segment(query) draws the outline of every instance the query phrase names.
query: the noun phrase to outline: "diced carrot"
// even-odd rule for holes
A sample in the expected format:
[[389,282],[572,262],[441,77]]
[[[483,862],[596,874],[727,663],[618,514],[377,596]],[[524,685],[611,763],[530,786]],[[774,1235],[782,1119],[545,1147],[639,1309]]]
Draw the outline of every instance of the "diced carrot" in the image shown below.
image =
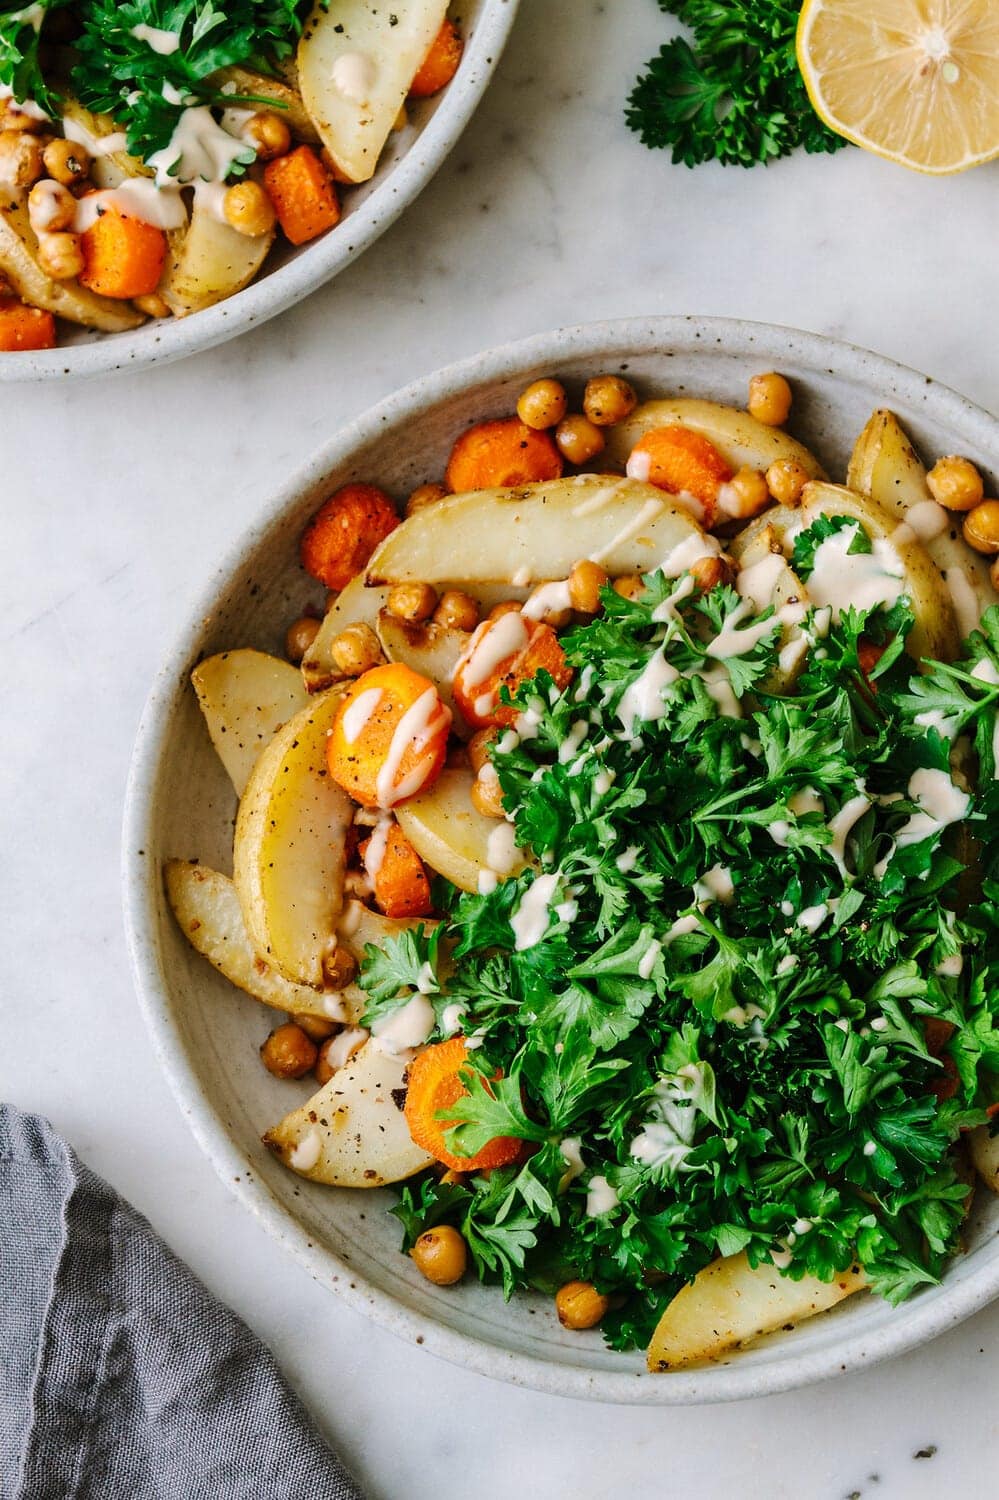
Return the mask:
[[446,18],[410,86],[410,96],[417,98],[429,97],[441,91],[455,76],[462,56],[464,44],[457,26],[452,20]]
[[331,589],[342,590],[366,565],[373,551],[399,523],[399,517],[389,497],[374,485],[355,483],[340,488],[324,502],[307,527],[300,544],[300,561],[307,572]]
[[449,1122],[434,1117],[469,1093],[459,1074],[469,1057],[464,1039],[454,1038],[448,1041],[431,1046],[421,1053],[409,1067],[404,1112],[413,1142],[455,1171],[474,1172],[500,1167],[517,1160],[523,1149],[523,1143],[516,1138],[497,1136],[473,1157],[458,1156],[447,1148],[444,1136]]
[[331,174],[316,152],[306,145],[300,145],[292,151],[269,162],[264,169],[264,186],[273,204],[282,230],[288,240],[295,245],[306,243],[337,224],[341,215],[337,190]]
[[560,689],[565,688],[574,677],[555,632],[549,626],[525,617],[515,609],[483,622],[476,630],[454,671],[453,686],[454,701],[471,727],[480,728],[490,725],[512,725],[519,714],[517,709],[500,701],[500,690],[505,685],[512,694],[521,683],[535,677],[540,670],[546,670]]
[[873,693],[877,692],[877,683],[872,681],[870,676],[888,647],[880,645],[865,637],[861,637],[858,643],[858,660],[861,672],[867,681],[867,685]]
[[160,282],[167,251],[167,240],[163,230],[111,207],[105,209],[81,235],[81,250],[85,266],[78,279],[80,283],[95,293],[114,299],[129,299],[152,294]]
[[330,776],[364,807],[389,809],[430,786],[438,778],[446,760],[451,716],[431,681],[402,663],[389,663],[368,670],[357,679],[341,701],[327,745],[327,762]]
[[562,458],[550,432],[531,429],[515,417],[478,423],[460,436],[453,446],[444,479],[451,492],[458,493],[487,488],[513,486],[559,478],[563,469]]
[[636,444],[629,462],[629,473],[635,470],[637,477],[646,477],[634,462],[635,455],[648,455],[648,482],[674,494],[686,493],[694,497],[704,509],[703,522],[709,527],[713,521],[719,487],[733,478],[733,471],[718,449],[703,435],[679,424],[650,430]]
[[51,313],[24,304],[16,300],[2,299],[0,303],[0,352],[34,351],[54,348],[56,344],[55,320]]
[[423,862],[397,823],[393,822],[383,833],[378,831],[360,846],[360,852],[373,887],[376,903],[387,917],[396,918],[427,916],[431,910],[430,885]]

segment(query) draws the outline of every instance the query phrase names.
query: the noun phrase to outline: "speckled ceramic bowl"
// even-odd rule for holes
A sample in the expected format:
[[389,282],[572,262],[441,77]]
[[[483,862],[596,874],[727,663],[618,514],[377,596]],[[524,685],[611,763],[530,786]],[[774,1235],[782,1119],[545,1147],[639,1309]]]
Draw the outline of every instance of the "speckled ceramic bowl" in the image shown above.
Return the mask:
[[35,353],[0,354],[0,383],[116,373],[178,359],[219,344],[275,316],[333,278],[374,242],[421,192],[457,142],[486,89],[515,17],[519,0],[467,0],[461,11],[466,47],[458,74],[442,95],[413,105],[410,126],[391,137],[372,181],[345,193],[343,220],[334,230],[312,243],[296,248],[284,244],[272,252],[262,273],[247,288],[227,300],[189,317],[149,323],[134,331],[111,335],[63,326],[66,342],[54,350]]
[[210,865],[229,870],[235,798],[200,720],[187,672],[201,654],[241,644],[279,651],[284,629],[310,593],[296,556],[300,531],[322,495],[353,478],[373,478],[398,495],[441,473],[453,435],[471,421],[508,413],[526,381],[553,372],[574,383],[600,370],[623,371],[644,394],[683,392],[741,404],[752,372],[775,367],[796,385],[793,431],[814,448],[832,475],[842,475],[854,437],[876,405],[891,406],[926,453],[964,451],[998,477],[999,422],[941,385],[877,356],[819,336],[731,321],[669,318],[572,328],[500,349],[424,379],[383,403],[333,438],[269,506],[254,529],[238,540],[190,615],[190,624],[160,671],[141,725],[132,768],[124,833],[124,879],[128,930],[136,983],[159,1056],[192,1129],[230,1189],[322,1281],[400,1336],[486,1375],[560,1394],[639,1404],[691,1403],[768,1394],[877,1362],[925,1341],[974,1312],[999,1293],[999,1200],[981,1201],[968,1234],[968,1252],[951,1267],[944,1282],[897,1309],[865,1296],[713,1367],[667,1375],[647,1375],[642,1354],[613,1354],[596,1334],[568,1333],[559,1326],[548,1298],[522,1296],[505,1305],[499,1292],[470,1282],[449,1290],[432,1287],[398,1251],[399,1224],[386,1213],[392,1193],[323,1189],[292,1176],[260,1145],[260,1132],[293,1106],[297,1088],[274,1080],[260,1067],[255,1048],[270,1028],[271,1016],[220,978],[186,943],[166,906],[160,872],[164,858],[198,856]]

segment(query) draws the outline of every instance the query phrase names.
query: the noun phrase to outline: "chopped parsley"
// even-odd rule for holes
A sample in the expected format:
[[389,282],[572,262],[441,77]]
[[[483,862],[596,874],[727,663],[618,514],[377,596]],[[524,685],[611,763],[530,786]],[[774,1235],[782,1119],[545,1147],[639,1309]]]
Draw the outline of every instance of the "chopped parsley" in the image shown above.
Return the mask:
[[[813,645],[792,695],[769,693],[780,633],[753,630],[750,648],[719,662],[711,646],[744,619],[744,601],[727,588],[698,599],[656,573],[635,602],[605,590],[603,615],[562,638],[576,680],[561,694],[543,673],[515,698],[536,726],[527,737],[504,736],[491,752],[518,839],[537,864],[483,896],[452,891],[441,927],[407,933],[367,960],[359,980],[380,1016],[405,1003],[426,964],[435,972],[439,1037],[446,1005],[462,1007],[462,1031],[479,1039],[464,1073],[470,1093],[448,1110],[450,1149],[471,1156],[497,1134],[526,1143],[520,1163],[450,1184],[429,1176],[403,1188],[398,1209],[407,1248],[431,1224],[455,1223],[483,1280],[550,1290],[573,1275],[592,1280],[613,1299],[602,1330],[616,1349],[645,1344],[669,1299],[713,1257],[745,1249],[752,1264],[774,1261],[786,1275],[831,1278],[859,1256],[875,1290],[894,1302],[938,1279],[955,1248],[968,1190],[954,1146],[999,1095],[999,833],[999,792],[992,747],[999,691],[999,609],[988,612],[961,665],[931,664],[917,677],[902,647],[913,620],[906,604],[843,615],[823,636],[814,613],[802,623]],[[541,872],[556,877],[541,941],[517,949],[511,919]],[[637,722],[622,700],[659,656],[661,716]],[[965,798],[950,766],[978,752],[980,789]],[[981,894],[969,894],[965,828],[978,840]],[[917,720],[929,706],[957,725],[955,743]],[[960,820],[921,789],[945,787],[966,815]],[[870,643],[884,648],[876,668],[863,671]],[[717,689],[721,670],[739,703]]]

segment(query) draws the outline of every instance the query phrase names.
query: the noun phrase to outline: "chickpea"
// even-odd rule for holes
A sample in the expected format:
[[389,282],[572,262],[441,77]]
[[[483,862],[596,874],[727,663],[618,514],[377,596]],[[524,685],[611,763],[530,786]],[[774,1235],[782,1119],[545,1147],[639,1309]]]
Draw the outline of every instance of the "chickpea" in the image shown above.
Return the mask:
[[555,1297],[555,1306],[560,1323],[570,1330],[582,1330],[591,1328],[599,1324],[609,1307],[609,1299],[598,1291],[592,1283],[578,1280],[567,1283],[560,1287]]
[[485,766],[490,764],[488,753],[489,746],[497,737],[497,732],[495,728],[490,727],[478,730],[468,742],[467,747],[468,760],[474,773],[478,776]]
[[786,422],[790,412],[793,398],[790,386],[784,377],[774,372],[753,375],[750,381],[747,408],[750,415],[767,425],[779,426]]
[[86,149],[77,143],[63,138],[58,138],[49,142],[44,148],[43,157],[44,166],[50,177],[64,186],[70,186],[83,181],[88,177],[91,167],[91,158]]
[[39,237],[46,233],[70,230],[75,220],[77,201],[65,187],[51,179],[41,179],[32,187],[28,197],[28,211],[31,228]]
[[336,667],[347,676],[356,677],[380,663],[382,658],[380,643],[370,626],[361,621],[348,626],[332,641],[330,652]]
[[255,149],[259,160],[268,161],[288,153],[291,146],[291,134],[287,123],[278,114],[268,111],[262,111],[252,116],[243,129],[242,133],[244,137]]
[[285,654],[294,665],[299,665],[315,640],[320,627],[320,622],[308,616],[302,616],[289,626],[285,638]]
[[296,1079],[301,1077],[315,1066],[318,1050],[315,1044],[297,1024],[288,1022],[272,1031],[260,1049],[261,1058],[267,1070],[277,1077],[288,1079]]
[[467,1246],[459,1232],[450,1225],[442,1224],[428,1230],[419,1236],[410,1254],[421,1274],[433,1284],[441,1286],[451,1285],[459,1281],[465,1273],[467,1266]]
[[330,1039],[339,1029],[338,1023],[332,1020],[309,1013],[294,1013],[291,1018],[292,1022],[300,1028],[312,1041],[319,1043]]
[[319,1046],[317,1059],[313,1072],[317,1083],[322,1087],[332,1078],[337,1070],[331,1063],[329,1054],[336,1037],[329,1038]]
[[582,414],[570,414],[559,422],[555,431],[555,441],[564,458],[573,465],[580,466],[588,462],[603,450],[606,440],[601,429]]
[[689,570],[698,591],[704,594],[723,584],[731,582],[733,571],[725,558],[714,556],[705,556],[694,563]]
[[522,393],[517,403],[517,415],[525,425],[535,430],[543,430],[556,426],[564,418],[567,407],[567,394],[561,383],[551,378],[544,378],[533,382]]
[[326,986],[335,991],[343,990],[353,982],[358,972],[358,964],[353,954],[345,947],[339,944],[324,956],[322,963],[323,977]]
[[84,260],[79,236],[72,233],[44,233],[39,239],[38,261],[44,271],[55,281],[66,281],[77,277],[84,270]]
[[46,126],[47,122],[36,117],[10,98],[0,110],[0,128],[13,132],[33,134],[40,134]]
[[489,612],[488,619],[494,621],[509,613],[520,612],[522,607],[516,600],[508,600],[497,604],[492,607]]
[[982,478],[976,467],[966,458],[955,455],[941,457],[927,474],[926,482],[935,501],[949,510],[961,512],[968,511],[981,502],[984,495],[984,486]]
[[581,613],[596,614],[601,609],[600,590],[608,584],[608,574],[600,565],[592,561],[584,559],[576,562],[573,566],[569,576],[568,584],[570,601],[573,608]]
[[963,526],[964,540],[975,550],[985,554],[999,554],[999,501],[990,499],[980,503],[967,513]]
[[471,800],[475,809],[487,818],[504,818],[503,794],[495,767],[490,764],[483,766],[473,782],[471,790]]
[[593,378],[586,384],[583,401],[583,410],[589,421],[598,426],[610,426],[625,420],[637,406],[638,397],[630,383],[618,376],[604,374]]
[[262,186],[250,179],[233,185],[226,190],[223,200],[223,211],[226,221],[241,234],[255,238],[270,233],[276,222],[276,215],[273,204]]
[[641,577],[637,575],[626,575],[613,580],[612,586],[614,590],[620,597],[631,600],[638,599],[645,591],[645,586]]
[[42,145],[32,134],[6,129],[0,133],[0,185],[13,188],[31,188],[44,174]]
[[410,495],[406,503],[405,512],[407,517],[426,506],[438,502],[448,496],[449,492],[444,485],[436,483],[426,483],[417,487]]
[[438,604],[438,595],[433,587],[425,583],[400,583],[391,588],[387,600],[387,607],[390,613],[401,619],[413,622],[421,622],[431,618]]
[[437,624],[463,631],[473,631],[479,623],[480,613],[478,603],[464,592],[457,590],[445,590],[432,617]]
[[746,519],[756,515],[772,502],[765,475],[758,469],[743,467],[738,470],[733,477],[719,492],[719,507],[725,516],[740,519]]
[[804,467],[796,459],[781,459],[771,464],[766,472],[766,482],[770,495],[780,504],[793,507],[800,503],[803,489],[810,477]]

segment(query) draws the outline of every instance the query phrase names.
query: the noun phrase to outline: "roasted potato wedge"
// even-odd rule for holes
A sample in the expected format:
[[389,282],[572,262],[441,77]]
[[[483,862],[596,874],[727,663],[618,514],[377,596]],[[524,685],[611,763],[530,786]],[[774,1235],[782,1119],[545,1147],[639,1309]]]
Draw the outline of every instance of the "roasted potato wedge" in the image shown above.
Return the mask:
[[401,1106],[395,1102],[405,1088],[405,1060],[387,1055],[374,1042],[367,1042],[308,1102],[288,1115],[263,1137],[265,1143],[287,1166],[309,1180],[333,1186],[370,1188],[405,1179],[431,1164],[432,1158],[412,1141]]
[[[82,143],[92,153],[91,178],[97,189],[114,189],[130,178],[155,176],[154,172],[137,157],[125,150],[93,151],[91,141],[103,141],[109,137],[122,135],[122,127],[107,114],[96,114],[85,108],[74,96],[62,93],[62,108],[64,117],[78,126],[83,137]],[[64,123],[65,134],[72,135],[72,124],[67,128]]]
[[354,623],[365,623],[375,630],[379,614],[387,601],[388,589],[367,589],[363,574],[357,576],[343,589],[325,615],[315,639],[303,659],[301,666],[302,677],[308,692],[313,693],[326,689],[342,677],[331,656],[332,643],[345,627]]
[[62,282],[53,281],[44,270],[38,256],[38,240],[31,228],[26,205],[0,190],[0,270],[23,301],[73,323],[111,333],[122,332],[139,327],[146,319],[130,302],[106,298],[89,291],[74,280]]
[[974,1166],[985,1185],[994,1193],[999,1193],[999,1135],[992,1136],[988,1125],[982,1125],[971,1131],[967,1138],[971,1156]]
[[391,5],[374,4],[371,0],[339,0],[333,8],[319,0],[306,21],[296,57],[302,101],[338,170],[347,181],[359,183],[370,179],[416,74],[440,28],[447,11],[447,0],[394,0]]
[[342,907],[346,836],[353,819],[353,804],[326,772],[326,741],[341,697],[336,690],[314,699],[279,731],[256,761],[239,808],[234,839],[234,878],[247,930],[255,952],[272,963],[284,977],[302,985],[322,985],[322,956],[334,939]]
[[386,657],[391,661],[399,661],[420,673],[434,683],[442,699],[455,714],[452,686],[455,666],[468,644],[470,633],[436,624],[431,621],[417,623],[404,621],[387,610],[381,610],[378,617],[377,633]]
[[[264,74],[242,66],[234,65],[221,70],[213,80],[221,87],[228,83],[234,84],[239,95],[267,101],[276,114],[286,122],[296,141],[316,145],[321,142],[316,127],[304,106],[299,89],[281,78]],[[267,107],[258,103],[257,108]]]
[[381,950],[387,940],[398,936],[401,932],[421,926],[428,929],[437,925],[436,920],[425,918],[390,918],[366,906],[362,902],[352,899],[345,902],[338,927],[338,941],[344,944],[359,961],[363,960],[366,946],[372,945]]
[[612,463],[624,467],[633,448],[644,434],[656,428],[679,424],[698,432],[716,446],[734,471],[743,466],[765,470],[775,460],[787,458],[797,459],[812,478],[824,478],[823,468],[807,448],[781,429],[765,425],[741,409],[694,398],[672,398],[643,403],[623,422],[608,429],[605,455]]
[[238,796],[242,796],[257,758],[279,729],[309,702],[299,670],[279,658],[251,649],[237,649],[204,659],[192,670],[191,679],[214,746],[229,775]]
[[857,1265],[826,1283],[808,1275],[796,1281],[780,1275],[774,1266],[751,1268],[744,1252],[713,1261],[676,1295],[662,1316],[648,1348],[648,1369],[655,1373],[711,1362],[763,1335],[804,1320],[831,1307],[867,1284],[864,1272]]
[[471,802],[472,772],[467,767],[444,770],[436,783],[426,791],[398,805],[395,810],[400,827],[420,856],[427,864],[462,890],[477,892],[480,873],[492,869],[500,878],[520,872],[529,862],[528,857],[513,848],[511,827],[503,820],[493,819],[480,814]]
[[[740,552],[737,588],[740,595],[751,599],[758,610],[772,605],[779,612],[786,604],[807,607],[809,602],[807,590],[784,557],[780,539],[774,527],[766,526],[759,530]],[[781,627],[781,644],[776,667],[763,685],[768,692],[788,692],[803,667],[808,643],[800,624],[792,620]]]
[[275,237],[275,230],[253,238],[241,233],[216,217],[196,197],[190,222],[186,230],[176,231],[169,236],[170,247],[159,291],[175,316],[182,317],[211,306],[238,292],[254,278],[266,258]]

